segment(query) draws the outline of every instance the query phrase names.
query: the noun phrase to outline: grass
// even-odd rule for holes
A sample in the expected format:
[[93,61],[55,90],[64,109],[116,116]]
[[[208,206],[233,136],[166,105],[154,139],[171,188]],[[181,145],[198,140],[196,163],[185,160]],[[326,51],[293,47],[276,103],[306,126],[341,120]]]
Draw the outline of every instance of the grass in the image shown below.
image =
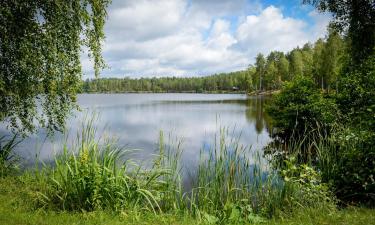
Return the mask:
[[12,172],[18,165],[18,157],[13,153],[13,149],[23,140],[19,138],[17,134],[16,134],[12,136],[14,137],[1,136],[0,139],[0,177],[4,176]]
[[157,221],[157,224],[190,224],[194,219],[177,215],[167,215],[169,214],[156,215],[152,213],[132,211],[132,212],[115,213],[108,211],[98,210],[91,212],[82,212],[60,211],[36,208],[34,203],[35,185],[29,177],[24,176],[22,177],[6,177],[1,179],[0,184],[0,224],[20,224],[43,224],[47,225],[54,224],[156,224],[153,222]]
[[[342,214],[336,210],[335,200],[325,184],[321,182],[320,173],[308,165],[296,163],[296,158],[288,158],[284,160],[282,169],[271,167],[268,163],[264,164],[260,155],[248,148],[239,144],[239,137],[234,136],[228,129],[221,129],[216,135],[210,148],[201,150],[200,159],[197,168],[190,168],[195,174],[189,190],[184,190],[182,183],[183,172],[180,158],[182,154],[181,143],[177,138],[172,143],[164,144],[164,134],[160,132],[159,151],[146,167],[131,161],[130,151],[119,147],[115,141],[96,137],[97,133],[92,118],[83,123],[73,145],[64,144],[62,154],[56,156],[55,165],[26,171],[18,176],[2,176],[0,204],[0,224],[133,224],[261,224],[286,223],[311,224],[315,222],[314,215],[319,215],[323,224],[334,216],[339,222]],[[344,217],[344,222],[351,219]]]
[[[120,213],[116,213],[100,210],[92,212],[80,212],[58,211],[43,209],[36,209],[33,202],[36,186],[26,174],[19,177],[9,176],[0,179],[0,224],[17,225],[47,225],[51,224],[62,225],[85,224],[89,225],[108,224],[132,224],[136,225],[141,224],[167,224],[174,225],[207,224],[207,222],[196,219],[188,215],[178,214],[159,214],[134,212]],[[355,208],[348,208],[344,210],[328,213],[325,211],[310,209],[301,210],[292,217],[267,220],[260,224],[269,225],[329,225],[333,224],[338,225],[368,225],[375,224],[375,209]]]
[[163,177],[168,177],[172,174],[168,168],[158,167],[154,167],[151,169],[145,169],[139,166],[125,156],[129,151],[115,145],[113,141],[96,139],[96,131],[92,124],[93,120],[89,120],[86,124],[83,124],[80,132],[77,136],[76,143],[69,147],[65,144],[61,155],[57,156],[53,167],[45,167],[42,171],[36,170],[36,178],[41,188],[37,199],[39,204],[43,207],[59,210],[77,211],[112,210],[117,212],[126,209],[145,211],[156,213],[162,210],[161,205],[164,201],[164,197],[168,196],[168,192],[170,187],[170,182],[164,182]]

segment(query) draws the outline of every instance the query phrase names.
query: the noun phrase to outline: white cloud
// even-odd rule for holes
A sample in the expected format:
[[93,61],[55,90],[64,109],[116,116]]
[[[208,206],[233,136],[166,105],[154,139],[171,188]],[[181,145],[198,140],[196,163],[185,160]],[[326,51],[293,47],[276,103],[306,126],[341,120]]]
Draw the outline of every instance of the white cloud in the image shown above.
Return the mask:
[[[280,9],[273,6],[261,9],[258,0],[251,4],[244,0],[223,1],[173,0],[131,0],[119,1],[114,0],[112,5],[109,9],[109,16],[105,29],[107,38],[104,45],[103,55],[110,68],[103,71],[102,76],[114,76],[119,77],[130,76],[134,77],[145,76],[163,76],[204,75],[219,72],[225,72],[242,69],[252,62],[255,56],[259,52],[267,53],[272,50],[287,51],[308,41],[312,41],[324,35],[328,17],[311,12],[308,16],[315,22],[311,26],[303,20],[285,16]],[[83,57],[83,66],[85,73],[85,77],[92,77],[91,63]]]
[[162,37],[171,33],[179,26],[181,18],[182,17],[186,6],[184,1],[180,0],[173,0],[175,1],[165,0],[152,1],[146,0],[135,0],[127,2],[129,3],[124,7],[110,9],[108,23],[105,30],[116,35],[107,36],[109,40],[121,40],[129,38],[131,39],[144,40]]
[[258,52],[267,53],[272,50],[287,51],[296,46],[301,45],[307,42],[308,38],[304,30],[306,25],[303,21],[283,16],[281,10],[273,6],[269,6],[258,15],[251,15],[247,16],[245,21],[241,24],[239,26],[236,33],[236,37],[238,40],[238,44],[237,48],[246,49],[251,56]]

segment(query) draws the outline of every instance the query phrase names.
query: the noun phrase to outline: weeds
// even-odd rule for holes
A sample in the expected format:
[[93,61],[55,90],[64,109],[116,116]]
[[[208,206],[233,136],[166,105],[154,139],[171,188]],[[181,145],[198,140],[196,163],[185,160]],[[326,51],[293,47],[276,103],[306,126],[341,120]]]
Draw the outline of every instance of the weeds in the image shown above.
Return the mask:
[[129,151],[119,147],[110,140],[105,140],[101,143],[95,139],[95,130],[92,125],[92,121],[82,129],[81,134],[77,136],[77,144],[71,148],[64,146],[63,154],[56,158],[54,167],[46,170],[45,173],[47,177],[46,184],[46,188],[40,194],[40,202],[45,206],[65,210],[80,210],[89,211],[101,209],[111,209],[117,211],[128,209],[148,210],[155,213],[161,210],[159,204],[159,188],[163,186],[163,182],[159,178],[164,175],[168,174],[168,170],[160,169],[144,170],[131,161],[125,158],[125,154],[129,153]]
[[164,134],[160,132],[158,152],[147,169],[130,160],[132,151],[117,146],[116,141],[96,138],[96,132],[91,119],[82,129],[76,139],[76,143],[71,147],[65,144],[61,155],[57,156],[53,167],[46,167],[38,175],[38,181],[41,185],[38,201],[44,207],[61,210],[78,211],[110,210],[118,212],[125,212],[180,213],[193,216],[208,223],[235,224],[262,222],[267,218],[289,215],[295,208],[306,207],[325,207],[329,209],[331,205],[329,192],[321,182],[319,174],[313,168],[306,166],[294,167],[294,161],[286,161],[284,170],[273,169],[257,152],[239,144],[239,137],[230,138],[229,129],[221,129],[210,149],[202,149],[197,169],[189,168],[197,173],[189,190],[184,190],[183,183],[183,165],[181,164],[182,142],[177,139],[168,138],[173,144],[164,144]]
[[0,177],[4,177],[12,172],[18,167],[18,163],[19,159],[15,153],[14,154],[14,150],[19,143],[23,140],[20,139],[16,133],[12,138],[8,139],[7,140],[7,136],[4,136],[0,137]]

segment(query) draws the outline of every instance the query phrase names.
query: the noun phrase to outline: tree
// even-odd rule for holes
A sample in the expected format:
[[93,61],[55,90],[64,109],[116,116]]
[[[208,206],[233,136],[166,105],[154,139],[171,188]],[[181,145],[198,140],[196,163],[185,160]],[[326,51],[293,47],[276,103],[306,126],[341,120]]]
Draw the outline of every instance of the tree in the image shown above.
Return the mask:
[[334,21],[333,23],[339,31],[347,31],[347,35],[351,40],[351,58],[354,65],[360,64],[366,60],[370,56],[374,54],[375,40],[375,4],[373,0],[350,0],[346,1],[338,0],[304,0],[304,3],[311,4],[322,11],[328,11],[332,13],[334,17]]
[[19,131],[25,134],[34,131],[37,124],[46,127],[51,131],[61,129],[64,125],[65,119],[72,108],[76,107],[76,93],[80,89],[81,77],[80,51],[83,46],[87,47],[94,62],[94,66],[96,77],[104,66],[104,62],[101,56],[101,43],[104,37],[103,28],[106,16],[106,10],[109,0],[72,0],[58,1],[36,0],[31,1],[17,0],[2,0],[0,10],[0,121],[5,121],[10,129],[16,132]]
[[278,78],[278,73],[275,61],[270,59],[271,60],[267,60],[266,68],[266,72],[264,78],[264,88],[267,89],[275,89],[279,86],[278,83],[279,79]]
[[294,49],[290,54],[290,72],[292,76],[292,80],[295,77],[303,75],[303,60],[301,52],[299,49]]
[[255,67],[256,67],[255,82],[257,84],[259,84],[259,90],[261,91],[263,88],[262,84],[264,77],[265,71],[266,61],[263,54],[259,53],[256,58]]
[[313,57],[313,66],[312,75],[314,79],[317,84],[321,84],[321,89],[324,89],[324,85],[321,66],[322,64],[322,52],[324,48],[324,42],[322,39],[318,39],[315,44],[314,48]]
[[312,76],[313,66],[313,51],[312,47],[310,43],[306,43],[302,49],[302,53],[301,51],[303,62],[303,75],[306,76]]
[[343,52],[343,44],[340,35],[334,30],[330,29],[326,44],[322,51],[321,56],[322,61],[321,62],[320,72],[325,82],[325,87],[328,92],[333,83],[337,88],[337,82],[338,76],[341,70],[341,66],[340,62]]
[[287,139],[291,137],[298,138],[309,134],[306,132],[313,132],[317,130],[329,128],[334,123],[337,118],[337,106],[333,100],[324,98],[320,93],[313,80],[310,77],[298,76],[290,82],[286,82],[281,92],[274,96],[272,103],[268,106],[267,111],[272,118],[272,124],[275,129],[274,135],[283,139]]
[[286,57],[285,57],[283,53],[280,57],[279,62],[277,64],[278,70],[281,76],[281,80],[284,81],[288,81],[290,80],[289,69],[289,62]]

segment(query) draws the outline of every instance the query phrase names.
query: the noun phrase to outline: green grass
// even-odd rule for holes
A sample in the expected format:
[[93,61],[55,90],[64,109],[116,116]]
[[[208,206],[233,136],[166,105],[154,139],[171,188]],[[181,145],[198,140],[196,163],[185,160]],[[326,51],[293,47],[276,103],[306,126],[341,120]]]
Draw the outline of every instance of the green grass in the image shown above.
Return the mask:
[[17,177],[11,176],[0,178],[0,224],[44,224],[48,225],[53,224],[182,224],[190,224],[195,221],[193,218],[183,215],[163,214],[156,214],[145,211],[126,211],[118,212],[99,210],[91,212],[83,212],[59,211],[39,208],[35,200],[35,194],[39,187],[33,178],[28,173]]
[[[159,224],[173,224],[178,225],[205,224],[205,221],[195,219],[190,216],[181,214],[157,214],[142,212],[126,211],[119,213],[98,210],[93,212],[76,212],[60,211],[60,212],[44,209],[35,208],[34,201],[33,202],[36,186],[27,174],[19,177],[11,176],[0,178],[0,224],[15,225],[42,225],[59,224],[63,225],[84,224],[132,224],[136,225],[141,224],[148,224],[152,225]],[[321,210],[307,209],[297,212],[293,217],[273,219],[264,221],[264,225],[321,225],[368,225],[375,224],[375,209],[355,208],[349,208],[329,213]]]
[[[318,224],[314,222],[323,224],[327,221],[349,221],[356,214],[361,214],[362,209],[349,218],[345,218],[345,212],[338,212],[335,205],[336,201],[326,184],[321,181],[320,173],[308,164],[298,164],[295,157],[285,159],[281,168],[273,167],[264,161],[258,153],[252,149],[239,144],[239,137],[224,128],[215,135],[209,149],[202,148],[197,168],[188,168],[193,173],[191,189],[184,191],[182,182],[183,172],[181,162],[182,149],[180,140],[169,137],[168,142],[164,144],[164,134],[160,132],[159,152],[144,166],[131,161],[131,151],[121,148],[114,140],[98,138],[92,119],[84,121],[74,143],[63,145],[62,153],[56,156],[54,165],[24,171],[17,176],[14,172],[1,176],[0,195],[0,224],[280,224]],[[360,216],[366,223],[367,218]],[[356,210],[348,210],[349,214]]]

